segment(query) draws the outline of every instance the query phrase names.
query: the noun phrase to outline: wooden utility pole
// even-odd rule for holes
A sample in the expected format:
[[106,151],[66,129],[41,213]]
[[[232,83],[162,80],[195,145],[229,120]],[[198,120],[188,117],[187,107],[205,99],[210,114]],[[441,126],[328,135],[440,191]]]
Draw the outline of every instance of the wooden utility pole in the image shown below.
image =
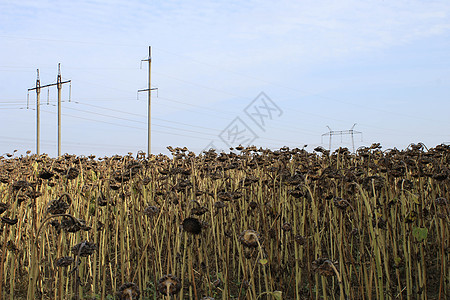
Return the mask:
[[[39,155],[40,153],[40,90],[41,90],[39,73],[39,69],[37,69],[37,74],[36,85],[34,88],[28,89],[28,93],[29,92],[33,90],[36,90],[36,154]],[[28,102],[27,104],[27,109],[28,107]]]
[[58,63],[58,69],[57,82],[58,102],[58,148],[57,152],[58,154],[58,158],[61,154],[61,91],[62,85],[61,78],[60,63]]
[[147,59],[141,60],[142,61],[148,61],[148,87],[149,88],[145,89],[138,90],[138,94],[140,92],[148,92],[148,141],[147,152],[147,156],[150,156],[151,152],[151,91],[153,90],[157,90],[157,88],[151,88],[151,46],[149,46],[149,55]]
[[61,80],[60,63],[58,63],[58,68],[57,83],[50,84],[41,86],[39,76],[39,69],[37,69],[37,76],[36,85],[34,88],[28,89],[28,92],[36,89],[36,95],[37,99],[36,109],[37,115],[36,120],[37,120],[36,149],[38,156],[40,153],[40,94],[41,88],[46,88],[52,86],[57,86],[58,94],[58,147],[57,151],[59,157],[61,154],[61,93],[62,85],[66,83],[70,83],[72,80],[63,81]]
[[39,69],[37,69],[36,89],[36,123],[36,152],[38,156],[40,153],[40,86]]

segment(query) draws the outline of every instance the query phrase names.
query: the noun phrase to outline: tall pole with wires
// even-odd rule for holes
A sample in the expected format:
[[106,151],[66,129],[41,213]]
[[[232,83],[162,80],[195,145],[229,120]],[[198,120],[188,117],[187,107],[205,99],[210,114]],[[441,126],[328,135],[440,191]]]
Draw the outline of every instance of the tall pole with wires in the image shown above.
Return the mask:
[[[62,79],[61,72],[60,63],[58,63],[58,68],[57,83],[52,85],[56,85],[57,86],[58,100],[58,125],[57,123],[58,131],[58,145],[57,152],[58,158],[61,154],[61,95],[62,85],[66,83],[71,83],[71,79],[63,82]],[[70,91],[69,93],[69,102],[70,100]],[[70,90],[71,92],[71,88],[70,86]],[[52,86],[51,85],[47,85],[50,86]]]
[[37,73],[36,86],[33,88],[28,89],[27,102],[27,109],[28,107],[29,92],[35,89],[36,93],[36,154],[39,155],[40,153],[40,95],[41,89],[39,73],[39,69],[37,69]]
[[151,46],[149,46],[148,68],[148,145],[147,149],[148,157],[151,153]]
[[138,90],[138,92],[142,92],[147,91],[148,93],[148,135],[147,156],[150,156],[151,152],[151,92],[152,90],[156,90],[158,88],[151,88],[151,46],[149,46],[149,55],[147,59],[141,60],[142,61],[148,61],[148,87],[149,88],[145,89]]
[[[42,88],[47,88],[51,86],[57,86],[58,94],[58,147],[57,151],[59,157],[61,154],[61,93],[62,85],[66,83],[71,83],[71,80],[63,81],[62,80],[60,69],[60,64],[59,62],[58,67],[57,83],[49,84],[41,86],[39,76],[39,69],[37,69],[37,74],[36,87],[28,89],[28,93],[33,90],[36,90],[37,103],[36,106],[37,117],[36,119],[37,125],[36,130],[37,128],[36,139],[37,137],[36,144],[36,149],[38,156],[40,153],[40,92]],[[70,92],[69,94],[69,102],[70,100]]]
[[36,89],[36,123],[36,152],[38,156],[40,153],[40,86],[39,69],[37,69]]
[[61,89],[62,87],[61,78],[60,63],[58,63],[58,69],[57,82],[58,102],[58,148],[57,152],[58,154],[58,158],[61,154]]

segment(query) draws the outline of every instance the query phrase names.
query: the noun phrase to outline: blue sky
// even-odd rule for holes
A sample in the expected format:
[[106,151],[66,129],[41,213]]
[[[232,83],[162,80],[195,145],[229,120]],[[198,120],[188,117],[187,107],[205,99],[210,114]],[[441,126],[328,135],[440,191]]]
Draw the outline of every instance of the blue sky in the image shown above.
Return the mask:
[[[197,153],[212,143],[219,149],[226,149],[233,143],[228,130],[232,128],[255,135],[251,143],[265,148],[300,147],[306,144],[310,150],[319,145],[328,148],[328,138],[321,136],[329,130],[348,130],[356,123],[355,130],[363,133],[355,136],[355,147],[380,142],[384,148],[405,148],[411,143],[423,142],[430,147],[450,140],[449,102],[450,88],[450,1],[358,1],[354,0],[322,1],[22,1],[0,0],[0,127],[0,155],[18,149],[20,154],[28,150],[35,152],[36,120],[35,93],[30,93],[30,103],[27,110],[27,89],[34,87],[38,67],[42,85],[55,82],[59,62],[64,80],[72,80],[71,102],[67,102],[69,95],[68,85],[63,86],[62,121],[62,153],[109,155],[147,150],[147,95],[141,94],[137,100],[137,90],[147,88],[147,64],[139,62],[148,56],[148,46],[152,46],[152,86],[159,89],[152,94],[152,153],[167,153],[166,146],[185,146]],[[41,92],[41,151],[55,157],[57,146],[56,87]],[[260,99],[255,99],[263,91],[280,111],[266,118],[263,129],[244,111],[248,105],[258,107]],[[334,135],[331,147],[352,147],[351,137]]]

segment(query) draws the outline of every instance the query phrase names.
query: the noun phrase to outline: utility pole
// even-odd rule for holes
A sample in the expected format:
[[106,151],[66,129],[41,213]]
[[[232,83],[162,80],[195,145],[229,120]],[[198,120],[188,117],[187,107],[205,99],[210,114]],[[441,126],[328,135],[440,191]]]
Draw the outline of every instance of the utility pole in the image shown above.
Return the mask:
[[331,129],[328,125],[327,127],[329,130],[329,132],[322,134],[322,139],[324,135],[325,136],[329,136],[329,149],[331,152],[331,148],[332,136],[335,135],[340,135],[341,137],[341,143],[342,141],[342,136],[345,135],[351,135],[352,143],[353,153],[355,152],[354,139],[354,134],[361,134],[361,141],[362,139],[362,132],[358,131],[355,131],[354,128],[356,126],[356,122],[351,128],[350,130],[343,130],[337,131],[331,130]]
[[37,74],[36,85],[34,88],[28,89],[28,92],[32,90],[36,90],[36,154],[39,155],[40,153],[40,93],[41,85],[40,87],[39,69],[37,69]]
[[58,68],[57,83],[49,84],[41,86],[39,76],[39,69],[37,69],[37,76],[36,85],[34,88],[28,89],[28,92],[36,89],[37,105],[36,109],[37,113],[37,138],[36,142],[37,154],[40,155],[40,92],[41,88],[46,88],[52,86],[57,86],[58,94],[58,147],[57,151],[59,157],[61,154],[61,93],[62,85],[66,83],[71,83],[71,80],[63,81],[62,82],[60,68],[60,63],[58,63]]
[[140,92],[148,92],[148,141],[147,152],[147,156],[150,156],[151,152],[151,91],[153,90],[157,90],[157,88],[151,88],[151,46],[149,46],[149,55],[147,59],[140,60],[143,61],[148,61],[148,88],[146,89],[142,89],[138,90],[138,94]]
[[58,63],[58,69],[57,82],[58,102],[58,149],[57,154],[58,152],[58,158],[61,154],[61,89],[62,87],[61,78],[60,63]]

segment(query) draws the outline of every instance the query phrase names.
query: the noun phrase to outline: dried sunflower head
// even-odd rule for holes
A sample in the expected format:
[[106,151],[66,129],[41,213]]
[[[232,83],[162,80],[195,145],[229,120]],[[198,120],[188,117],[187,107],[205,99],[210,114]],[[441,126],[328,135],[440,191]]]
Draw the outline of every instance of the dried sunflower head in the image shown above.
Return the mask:
[[65,256],[65,257],[58,258],[55,262],[55,266],[60,267],[67,267],[73,263],[75,259],[69,256]]
[[6,248],[9,251],[14,252],[19,251],[19,250],[15,244],[10,239],[7,243]]
[[129,282],[120,286],[116,293],[117,298],[121,300],[138,299],[139,299],[140,293],[139,287],[134,283],[130,282]]
[[0,174],[0,182],[3,183],[8,183],[9,181],[9,176],[5,174]]
[[181,283],[179,279],[175,276],[171,274],[168,274],[159,279],[157,288],[160,293],[167,296],[177,294],[181,289]]
[[285,222],[282,226],[282,229],[287,232],[292,230],[292,226],[291,224],[286,222],[286,224]]
[[39,173],[38,177],[42,179],[47,180],[53,177],[54,175],[55,174],[51,172],[46,170],[43,170]]
[[97,244],[85,241],[78,244],[77,244],[71,248],[71,252],[75,255],[77,256],[78,255],[82,257],[86,257],[91,255],[95,252],[94,251],[98,249]]
[[255,209],[258,205],[258,203],[254,201],[251,201],[249,204],[249,206],[251,209]]
[[288,192],[288,193],[295,198],[298,198],[296,199],[303,197],[304,195],[302,191],[295,189]]
[[253,230],[245,230],[240,234],[239,239],[242,245],[249,248],[256,248],[261,241],[261,237],[259,233]]
[[448,202],[447,199],[443,197],[440,197],[435,199],[435,204],[441,206],[446,206]]
[[1,221],[6,224],[10,225],[14,225],[17,224],[18,220],[17,218],[13,219],[11,219],[7,217],[1,217]]
[[116,191],[120,189],[120,184],[118,183],[116,183],[111,180],[110,184],[109,185],[110,189]]
[[97,198],[97,204],[102,207],[107,205],[108,204],[108,200],[107,199],[104,195],[105,194],[101,193],[100,194]]
[[69,204],[60,198],[58,199],[52,200],[47,204],[46,213],[49,214],[55,215],[60,214],[64,214],[67,210],[69,208]]
[[416,211],[410,211],[406,216],[404,219],[404,222],[408,224],[410,224],[416,222],[417,220],[418,215]]
[[337,264],[337,262],[332,262],[331,260],[324,258],[318,258],[312,262],[312,270],[323,276],[331,276],[335,275],[335,272],[332,266]]
[[62,229],[68,232],[74,233],[80,231],[80,230],[87,231],[91,229],[91,227],[87,225],[85,221],[81,219],[79,219],[72,217],[67,217],[65,215],[61,221],[61,229]]
[[154,206],[148,206],[145,208],[143,213],[148,216],[151,217],[158,214],[160,210],[158,207]]
[[20,181],[16,181],[12,184],[12,188],[17,191],[21,190],[19,189],[30,187],[31,185],[30,183],[24,180],[18,180]]
[[182,221],[182,226],[184,230],[188,232],[196,235],[201,233],[202,228],[202,224],[201,223],[198,219],[191,217],[184,219],[183,223]]
[[32,199],[35,199],[41,196],[42,194],[41,192],[33,190],[30,190],[32,191],[28,191],[28,192],[24,194],[28,197]]
[[214,206],[216,209],[220,209],[225,207],[227,206],[224,202],[220,201],[216,201],[214,204]]
[[3,214],[9,207],[9,205],[5,203],[0,203],[0,214]]
[[61,223],[57,220],[51,220],[49,223],[51,226],[55,228],[55,230],[59,232],[59,231],[61,228]]
[[72,180],[78,177],[79,173],[79,170],[75,168],[69,168],[66,173],[67,179]]
[[307,240],[307,238],[299,234],[298,234],[296,235],[295,235],[294,239],[297,244],[302,245],[306,244]]
[[208,210],[206,207],[202,206],[199,206],[192,208],[191,213],[198,216],[205,214]]
[[144,185],[148,185],[151,181],[151,178],[150,177],[147,177],[143,178],[142,182]]
[[347,200],[343,200],[345,199],[339,197],[335,197],[333,200],[334,206],[342,210],[345,210],[348,206],[349,208],[350,204]]

